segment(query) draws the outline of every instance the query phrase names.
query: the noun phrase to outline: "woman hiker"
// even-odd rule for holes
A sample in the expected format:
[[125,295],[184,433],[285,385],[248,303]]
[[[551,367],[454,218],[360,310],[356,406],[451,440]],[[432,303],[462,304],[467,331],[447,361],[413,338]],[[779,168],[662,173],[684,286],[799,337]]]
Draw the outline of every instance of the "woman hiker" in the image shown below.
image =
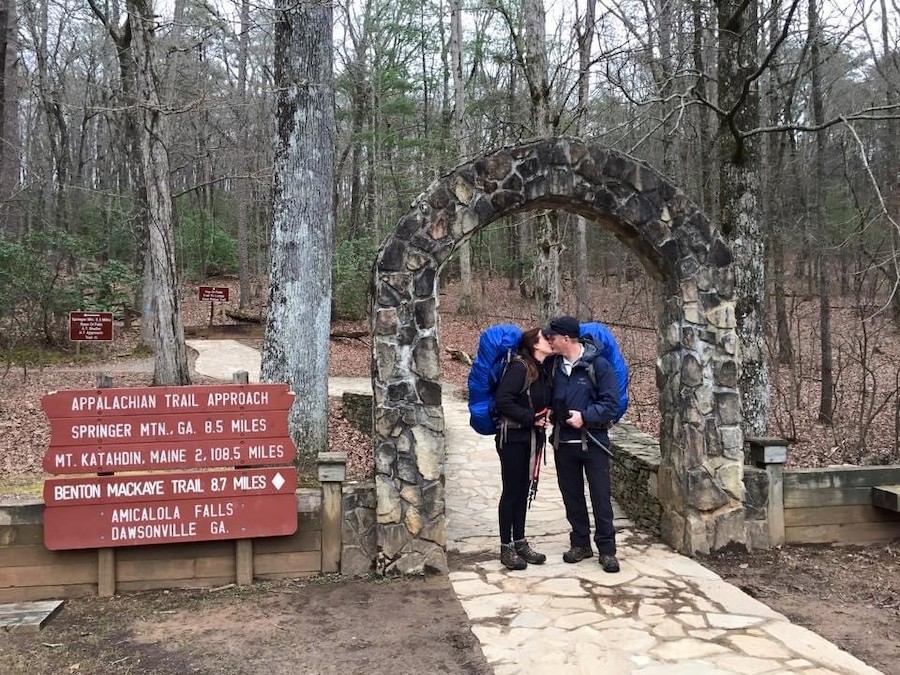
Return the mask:
[[525,522],[531,475],[530,464],[532,456],[544,443],[548,407],[551,401],[549,374],[542,367],[543,361],[552,351],[548,342],[538,327],[525,332],[520,340],[518,352],[508,365],[495,391],[495,406],[500,419],[495,442],[501,463],[502,491],[498,508],[501,545],[501,563],[510,570],[523,570],[530,564],[544,564],[546,556],[533,550],[525,538]]

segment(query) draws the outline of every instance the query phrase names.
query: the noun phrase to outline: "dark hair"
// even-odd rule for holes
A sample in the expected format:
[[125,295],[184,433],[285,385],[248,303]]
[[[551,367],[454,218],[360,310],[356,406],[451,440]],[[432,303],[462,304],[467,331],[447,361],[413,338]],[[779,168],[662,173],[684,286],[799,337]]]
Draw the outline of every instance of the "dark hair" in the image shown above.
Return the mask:
[[534,348],[541,336],[541,328],[533,328],[524,332],[520,340],[518,352],[526,367],[526,386],[529,386],[538,379],[540,366],[534,355]]

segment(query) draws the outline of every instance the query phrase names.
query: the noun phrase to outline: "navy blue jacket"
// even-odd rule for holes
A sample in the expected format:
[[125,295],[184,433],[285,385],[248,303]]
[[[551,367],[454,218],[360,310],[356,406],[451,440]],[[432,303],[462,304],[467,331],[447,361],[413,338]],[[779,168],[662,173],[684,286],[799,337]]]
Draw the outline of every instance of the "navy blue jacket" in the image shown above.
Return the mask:
[[[553,410],[567,409],[581,411],[585,425],[592,435],[605,444],[609,443],[607,430],[611,424],[615,422],[619,403],[618,393],[619,389],[614,370],[610,363],[601,356],[592,341],[583,341],[584,353],[573,365],[571,375],[566,375],[563,366],[563,358],[560,354],[555,356],[550,366],[552,370]],[[559,433],[559,441],[581,440],[583,431],[564,424],[554,424],[554,434]],[[596,387],[594,387],[588,371],[592,366],[595,373]]]

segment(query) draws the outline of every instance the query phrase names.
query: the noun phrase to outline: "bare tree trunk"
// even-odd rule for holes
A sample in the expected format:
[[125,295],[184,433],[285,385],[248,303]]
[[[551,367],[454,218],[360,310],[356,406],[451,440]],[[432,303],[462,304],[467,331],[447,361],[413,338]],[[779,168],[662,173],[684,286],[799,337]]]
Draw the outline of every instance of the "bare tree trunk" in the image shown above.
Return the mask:
[[773,287],[777,328],[778,352],[779,363],[786,365],[793,365],[794,359],[792,341],[787,315],[787,311],[785,299],[785,275],[784,248],[780,232],[773,232],[771,236]]
[[[900,84],[897,78],[900,73],[897,63],[898,56],[895,45],[891,41],[889,32],[891,20],[896,19],[897,5],[893,5],[893,13],[888,9],[885,0],[880,0],[881,26],[881,33],[883,50],[882,63],[885,92],[885,104],[887,109],[894,110],[897,104],[897,88]],[[898,177],[897,131],[898,125],[896,119],[886,119],[887,131],[883,136],[884,150],[884,171],[882,177],[883,182],[892,195],[896,193],[899,184]],[[891,316],[895,326],[900,327],[900,271],[896,262],[887,266],[894,290],[891,299]],[[891,227],[890,232],[892,250],[895,258],[900,257],[900,239],[895,228]],[[896,209],[896,199],[891,199],[891,205]]]
[[168,123],[162,112],[154,68],[155,64],[153,38],[154,13],[151,0],[127,0],[128,18],[131,31],[131,48],[137,68],[137,79],[140,102],[140,155],[145,182],[148,212],[149,240],[147,266],[149,270],[149,286],[144,288],[145,302],[148,296],[152,306],[151,319],[154,323],[155,351],[153,383],[157,385],[184,385],[190,382],[183,327],[180,313],[175,262],[175,250],[167,143],[168,135]]
[[149,218],[147,212],[146,182],[143,175],[139,129],[141,116],[138,109],[137,80],[137,66],[132,47],[132,24],[128,19],[120,26],[119,5],[115,2],[100,7],[95,0],[88,0],[91,10],[105,28],[113,43],[116,53],[120,79],[120,90],[117,94],[123,111],[118,116],[122,129],[122,143],[125,149],[127,173],[135,193],[134,198],[137,208],[138,250],[135,263],[140,271],[143,282],[135,294],[135,306],[141,308],[141,326],[140,345],[151,348],[156,342],[155,330],[156,324],[153,315],[152,281],[149,260]]
[[[815,139],[811,197],[813,202],[811,212],[814,219],[813,230],[820,232],[819,269],[818,279],[820,306],[821,384],[818,416],[819,422],[830,422],[833,415],[833,371],[830,320],[830,286],[828,256],[829,243],[824,201],[825,197],[823,184],[825,179],[824,159],[826,150],[826,131],[820,130],[815,133]],[[822,40],[817,4],[819,0],[808,0],[808,29],[811,35],[810,56],[811,93],[814,125],[821,125],[824,120],[824,93],[822,87],[820,52]]]
[[239,309],[243,311],[248,308],[251,297],[249,258],[249,243],[248,212],[250,196],[249,175],[251,166],[249,159],[251,153],[247,130],[249,122],[247,91],[247,66],[249,54],[249,0],[241,0],[238,64],[239,112],[237,117],[240,130],[240,143],[237,166],[240,174],[235,185],[237,232],[237,248],[239,287]]
[[[465,93],[462,66],[462,55],[461,0],[450,0],[451,16],[451,51],[452,73],[454,88],[454,103],[453,126],[457,150],[460,160],[468,159],[469,154],[468,143],[468,133],[465,120]],[[474,310],[472,287],[471,243],[467,240],[459,246],[460,277],[461,287],[457,313],[464,315],[471,314]]]
[[16,64],[18,57],[18,38],[16,4],[14,0],[3,0],[0,6],[0,74],[0,232],[17,239],[22,233],[22,221],[20,211],[15,201],[19,186],[19,167],[18,150],[20,143],[18,115],[18,81]]
[[[548,137],[551,133],[549,96],[550,92],[546,47],[546,18],[543,0],[523,0],[522,5],[525,26],[524,53],[525,72],[530,94],[532,132],[539,137]],[[537,247],[536,282],[535,286],[539,301],[538,311],[542,322],[560,313],[560,257],[561,243],[559,219],[554,213],[543,212],[536,215],[539,228]]]
[[276,110],[274,216],[270,254],[270,289],[262,364],[262,380],[288,383],[296,394],[289,416],[290,431],[299,453],[314,456],[327,450],[328,406],[328,355],[331,301],[331,270],[334,218],[330,196],[333,186],[334,99],[332,65],[332,7],[330,3],[287,0],[276,0],[275,74]]
[[[706,106],[696,106],[695,113],[698,119],[697,123],[700,166],[700,205],[703,210],[711,213],[716,203],[711,168],[714,164],[712,157],[714,145],[711,139],[712,135],[710,129],[710,114]],[[692,0],[692,54],[695,70],[699,74],[695,86],[700,96],[707,98],[705,74],[707,70],[704,60],[704,44],[703,37],[707,32],[703,14],[703,0]]]
[[[578,105],[576,117],[576,127],[579,134],[583,133],[585,125],[590,91],[590,78],[591,54],[594,38],[594,32],[596,0],[586,0],[585,17],[578,28],[579,64],[578,87]],[[587,242],[587,220],[581,216],[576,216],[574,232],[575,258],[575,276],[576,316],[581,323],[591,320],[590,291],[588,269]]]
[[[371,116],[370,106],[372,93],[372,84],[368,75],[367,62],[370,39],[372,4],[371,0],[365,0],[362,11],[363,23],[361,35],[352,30],[354,23],[347,7],[349,36],[354,46],[354,58],[348,65],[351,126],[350,145],[350,201],[347,233],[350,238],[355,238],[364,233],[363,222],[363,203],[365,196],[362,179],[363,139],[366,119]],[[371,223],[372,213],[367,211],[366,220]],[[371,152],[367,154],[371,166]]]
[[[793,136],[789,134],[768,134],[763,147],[766,155],[762,164],[769,168],[765,176],[763,216],[770,255],[779,364],[793,365],[793,348],[788,321],[785,297],[785,256],[782,233],[785,209],[783,199],[784,154],[789,142],[793,153],[795,146]],[[787,118],[791,113],[791,97],[781,94],[784,84],[778,76],[778,61],[776,56],[764,79],[766,90],[762,97],[766,102],[765,115],[767,124],[776,124],[782,111],[782,99]],[[775,45],[779,37],[780,25],[777,20],[770,20],[767,50]],[[775,0],[770,9],[773,18],[779,16],[780,0]]]
[[724,232],[729,239],[734,257],[737,330],[742,350],[742,371],[740,386],[743,423],[745,435],[763,435],[767,432],[769,408],[769,381],[764,334],[765,280],[764,250],[758,194],[760,187],[758,156],[755,137],[745,136],[742,131],[758,127],[759,109],[758,94],[755,81],[744,88],[757,66],[758,21],[756,1],[722,0],[718,4],[718,32],[719,108],[727,113],[721,118],[720,145],[720,221]]

